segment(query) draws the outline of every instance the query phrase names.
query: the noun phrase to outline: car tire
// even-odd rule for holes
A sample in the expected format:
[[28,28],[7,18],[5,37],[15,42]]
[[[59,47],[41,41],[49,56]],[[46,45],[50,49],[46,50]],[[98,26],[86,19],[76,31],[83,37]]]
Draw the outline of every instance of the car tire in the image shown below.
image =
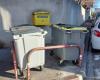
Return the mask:
[[92,42],[90,46],[91,48],[91,52],[95,52],[96,51],[92,46]]

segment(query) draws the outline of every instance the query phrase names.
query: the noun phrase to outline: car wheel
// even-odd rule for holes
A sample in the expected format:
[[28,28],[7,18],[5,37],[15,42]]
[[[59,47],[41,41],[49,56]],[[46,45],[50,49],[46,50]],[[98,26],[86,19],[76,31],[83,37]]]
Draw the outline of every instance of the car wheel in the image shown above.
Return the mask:
[[92,43],[91,42],[90,49],[91,47],[91,52],[95,52],[96,50],[92,47]]

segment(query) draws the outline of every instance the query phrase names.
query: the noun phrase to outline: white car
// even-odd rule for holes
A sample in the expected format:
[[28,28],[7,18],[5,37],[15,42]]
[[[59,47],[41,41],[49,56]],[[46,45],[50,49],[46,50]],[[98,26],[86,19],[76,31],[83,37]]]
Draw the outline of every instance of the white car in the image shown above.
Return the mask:
[[93,49],[100,50],[100,17],[99,17],[96,22],[94,26],[91,31],[91,45],[93,51]]

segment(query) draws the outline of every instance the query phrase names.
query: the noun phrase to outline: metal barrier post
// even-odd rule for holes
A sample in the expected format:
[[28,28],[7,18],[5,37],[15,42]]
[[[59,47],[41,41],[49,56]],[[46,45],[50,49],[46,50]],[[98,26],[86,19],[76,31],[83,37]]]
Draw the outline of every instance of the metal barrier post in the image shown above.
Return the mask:
[[11,51],[13,59],[13,63],[15,75],[16,80],[18,80],[18,76],[17,67],[16,54],[15,49],[13,43],[12,44],[12,50]]
[[80,52],[78,53],[80,53],[79,60],[79,64],[77,65],[81,66],[82,61],[83,57],[83,51],[80,47],[79,45],[54,45],[56,46],[52,46],[40,47],[34,48],[30,50],[27,54],[28,56],[27,55],[28,60],[27,65],[27,80],[30,80],[30,65],[29,67],[30,61],[30,57],[32,53],[33,52],[41,50],[47,50],[54,49],[63,48],[76,47],[78,48]]

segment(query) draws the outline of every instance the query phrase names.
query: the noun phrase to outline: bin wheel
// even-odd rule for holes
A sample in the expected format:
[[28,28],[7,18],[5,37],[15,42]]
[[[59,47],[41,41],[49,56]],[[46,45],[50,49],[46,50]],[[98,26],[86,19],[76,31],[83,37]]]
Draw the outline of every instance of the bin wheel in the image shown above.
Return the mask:
[[[22,80],[27,80],[27,78],[25,78]],[[31,80],[30,78],[29,80]]]
[[57,62],[59,66],[63,66],[63,64],[64,60],[58,60],[58,62]]
[[77,59],[78,60],[74,60],[71,62],[75,65],[79,64],[79,60]]
[[20,77],[21,76],[25,75],[24,74],[22,70],[20,69],[18,69]]
[[[19,68],[19,72],[21,80],[27,80],[27,71],[25,70],[20,70]],[[31,80],[31,79],[30,78],[30,80]]]
[[25,80],[27,79],[25,79],[26,77],[26,71],[24,70],[20,70],[19,68],[19,72],[20,78],[21,78]]
[[51,50],[49,54],[50,56],[54,56],[55,55],[53,50]]
[[43,66],[39,66],[41,72],[43,70]]

